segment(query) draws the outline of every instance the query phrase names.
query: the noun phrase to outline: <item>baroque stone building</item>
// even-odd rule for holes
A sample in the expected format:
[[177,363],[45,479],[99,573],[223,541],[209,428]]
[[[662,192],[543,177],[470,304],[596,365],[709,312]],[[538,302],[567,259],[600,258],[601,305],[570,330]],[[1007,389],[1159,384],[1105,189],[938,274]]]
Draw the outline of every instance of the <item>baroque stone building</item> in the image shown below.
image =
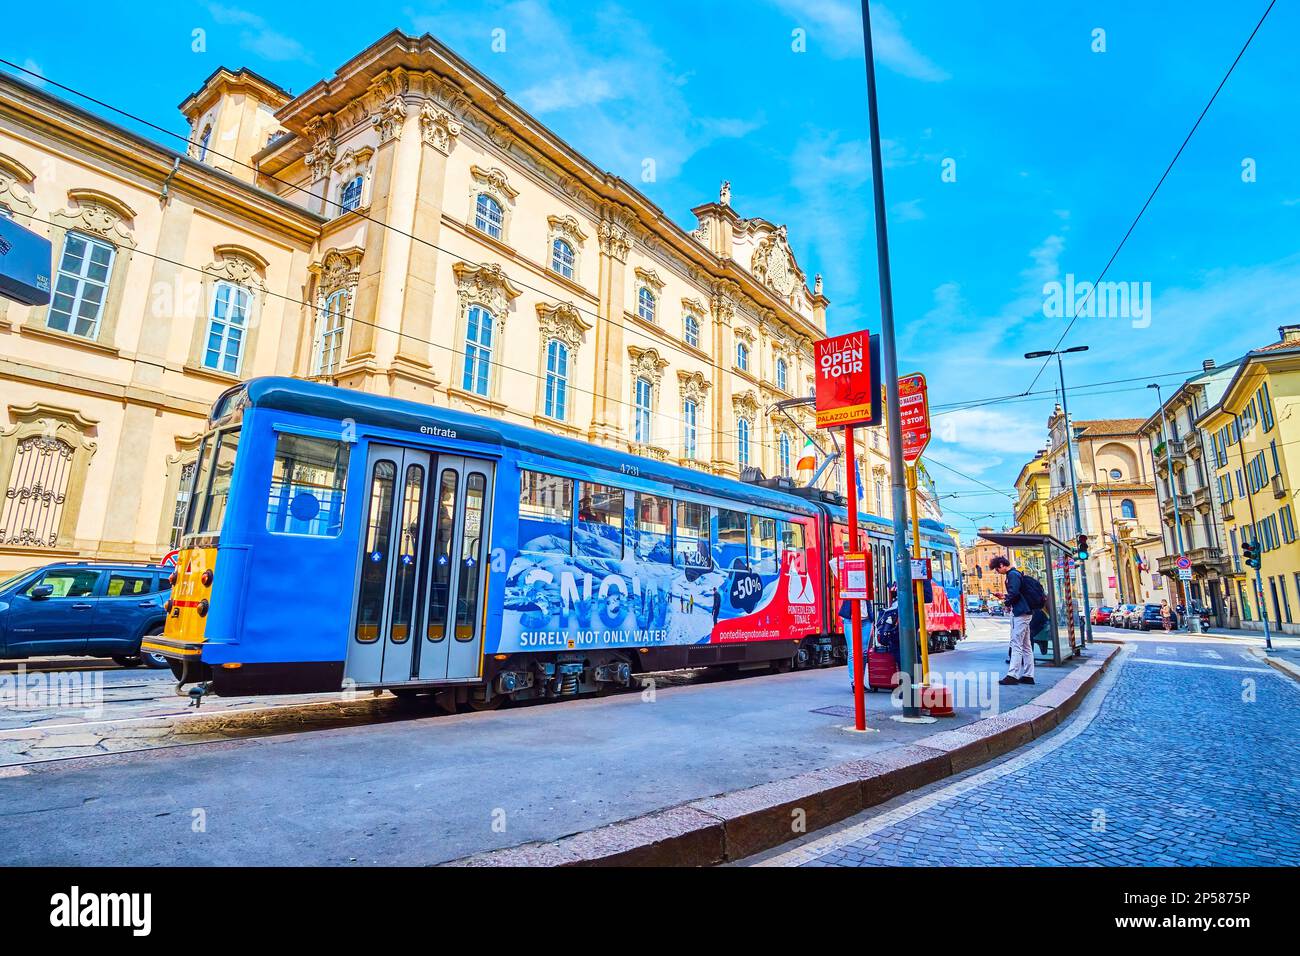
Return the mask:
[[[784,226],[736,212],[725,183],[717,200],[694,208],[695,229],[682,230],[633,185],[596,167],[435,38],[392,32],[296,97],[248,69],[218,69],[179,105],[192,131],[179,153],[32,86],[0,75],[0,210],[53,240],[55,299],[47,309],[0,303],[0,558],[0,571],[58,557],[156,558],[176,542],[176,519],[208,409],[219,392],[252,375],[287,374],[432,404],[445,404],[721,474],[793,474],[805,442],[794,422],[771,408],[780,399],[812,394],[812,341],[825,335],[828,298],[798,265]],[[888,513],[888,453],[879,430],[862,441],[862,506]],[[843,470],[830,469],[823,484],[843,487]],[[812,432],[810,409],[792,413]]]

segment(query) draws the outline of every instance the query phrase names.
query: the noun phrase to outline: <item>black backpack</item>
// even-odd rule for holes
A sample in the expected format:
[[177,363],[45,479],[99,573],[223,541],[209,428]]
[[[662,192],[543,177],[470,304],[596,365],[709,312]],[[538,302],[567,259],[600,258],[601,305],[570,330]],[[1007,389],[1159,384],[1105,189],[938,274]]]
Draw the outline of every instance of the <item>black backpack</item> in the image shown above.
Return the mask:
[[1042,585],[1036,578],[1022,573],[1020,588],[1020,594],[1025,600],[1031,611],[1044,609],[1046,605],[1046,596]]

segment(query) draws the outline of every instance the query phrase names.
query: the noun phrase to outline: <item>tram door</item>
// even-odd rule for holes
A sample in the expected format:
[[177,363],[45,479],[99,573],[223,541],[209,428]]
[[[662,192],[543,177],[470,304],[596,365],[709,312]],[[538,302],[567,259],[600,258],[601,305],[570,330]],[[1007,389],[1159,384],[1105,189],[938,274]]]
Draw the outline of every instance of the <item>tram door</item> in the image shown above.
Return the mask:
[[490,461],[444,455],[437,458],[431,486],[431,536],[426,589],[428,600],[418,664],[419,681],[472,679],[480,677],[488,575],[491,509],[494,468]]
[[393,446],[374,445],[369,451],[367,512],[360,548],[356,606],[345,676],[359,684],[398,683],[410,681],[420,612],[420,568],[427,537],[426,511],[428,503],[431,456],[427,452]]

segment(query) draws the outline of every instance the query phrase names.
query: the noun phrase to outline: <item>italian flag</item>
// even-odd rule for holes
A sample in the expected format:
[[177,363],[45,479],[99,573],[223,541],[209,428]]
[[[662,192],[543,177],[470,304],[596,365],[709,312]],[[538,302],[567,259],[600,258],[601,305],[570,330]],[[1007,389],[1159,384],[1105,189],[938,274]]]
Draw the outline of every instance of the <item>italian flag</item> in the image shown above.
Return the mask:
[[816,454],[815,447],[812,442],[811,438],[806,436],[804,448],[796,465],[796,472],[811,472],[816,470]]

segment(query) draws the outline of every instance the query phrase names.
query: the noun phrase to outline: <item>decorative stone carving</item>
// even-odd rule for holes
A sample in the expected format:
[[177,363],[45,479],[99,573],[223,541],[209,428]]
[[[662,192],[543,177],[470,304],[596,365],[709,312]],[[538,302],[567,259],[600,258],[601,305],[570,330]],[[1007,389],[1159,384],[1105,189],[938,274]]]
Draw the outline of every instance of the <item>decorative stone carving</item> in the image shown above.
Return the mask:
[[264,302],[267,292],[267,285],[261,276],[269,262],[254,251],[232,244],[224,244],[213,249],[218,258],[212,263],[204,267],[203,271],[214,278],[226,281],[258,293],[260,299]]
[[691,233],[692,237],[702,244],[707,246],[709,242],[711,230],[711,224],[709,220],[705,220],[700,222],[699,226]]
[[456,277],[458,298],[462,314],[473,304],[481,305],[494,315],[498,331],[503,331],[510,303],[521,294],[521,290],[514,286],[498,263],[488,263],[478,266],[459,261],[452,266]]
[[751,273],[761,282],[767,285],[788,301],[792,301],[795,290],[801,283],[801,275],[790,251],[786,239],[786,226],[781,226],[761,240],[751,259]]
[[598,240],[601,253],[617,260],[626,264],[632,245],[632,240],[629,231],[619,224],[611,220],[602,220],[598,227]]
[[736,416],[752,422],[757,417],[759,406],[758,396],[751,389],[732,395],[733,410]]
[[647,377],[657,388],[661,381],[663,374],[669,363],[661,357],[655,348],[642,348],[635,346],[629,346],[628,351],[631,358],[630,372],[633,381],[639,377]]
[[823,276],[819,273],[815,275],[814,282],[814,294],[818,296],[823,295]]
[[706,313],[706,307],[703,302],[697,299],[689,297],[683,297],[681,301],[683,312],[694,316],[701,319]]
[[704,405],[711,383],[698,371],[688,372],[680,369],[677,373],[680,394],[683,400],[690,399],[700,405]]
[[399,98],[395,97],[385,104],[372,118],[372,122],[378,133],[381,146],[400,138],[403,125],[408,111],[405,102]]
[[26,167],[11,157],[0,153],[0,203],[16,215],[28,216],[34,213],[36,207],[29,194],[29,189],[36,177]]
[[543,344],[552,338],[560,340],[575,354],[582,343],[586,332],[592,328],[573,303],[538,303],[536,307]]
[[731,185],[730,181],[723,181],[720,188],[719,201],[720,205],[729,207],[731,198]]
[[648,270],[638,266],[634,271],[639,286],[643,286],[650,289],[657,297],[664,287],[665,283],[662,277],[653,269]]
[[583,232],[577,219],[571,215],[559,216],[552,215],[547,218],[551,239],[561,238],[567,241],[576,249],[585,242],[587,235]]
[[747,325],[742,323],[735,326],[733,330],[733,336],[738,340],[743,341],[752,347],[755,341],[755,334],[752,328]]
[[332,249],[326,252],[321,262],[310,266],[309,270],[317,279],[317,297],[322,301],[335,292],[353,288],[359,283],[359,273],[363,250],[355,246],[340,250]]
[[62,210],[54,216],[61,226],[99,236],[114,244],[134,248],[136,244],[126,223],[133,220],[136,214],[133,209],[114,197],[94,189],[76,189],[68,191],[69,198],[77,207],[71,210]]
[[313,182],[326,178],[332,168],[337,151],[336,134],[337,127],[333,114],[326,114],[310,121],[303,127],[303,135],[312,140],[313,146],[304,159],[305,164],[311,169]]
[[508,202],[512,203],[519,194],[510,184],[504,171],[495,167],[487,169],[474,165],[470,170],[472,178],[476,186],[476,192],[486,191],[494,195],[504,203]]
[[419,118],[422,142],[427,145],[443,153],[449,155],[462,129],[460,122],[447,110],[430,101],[425,101],[421,106]]

